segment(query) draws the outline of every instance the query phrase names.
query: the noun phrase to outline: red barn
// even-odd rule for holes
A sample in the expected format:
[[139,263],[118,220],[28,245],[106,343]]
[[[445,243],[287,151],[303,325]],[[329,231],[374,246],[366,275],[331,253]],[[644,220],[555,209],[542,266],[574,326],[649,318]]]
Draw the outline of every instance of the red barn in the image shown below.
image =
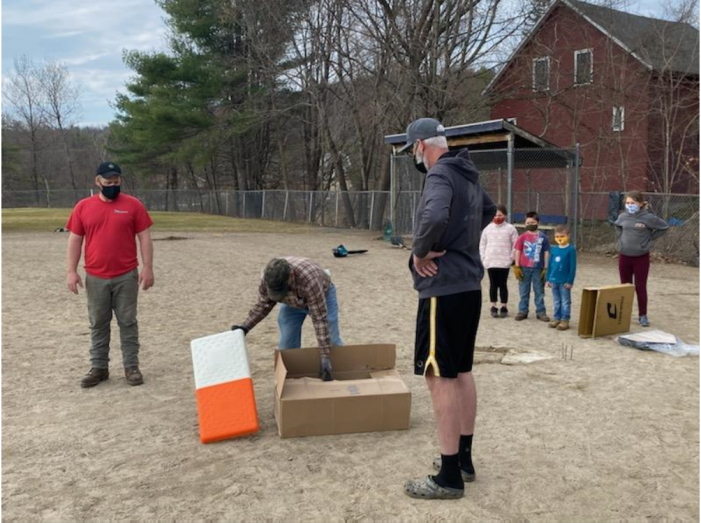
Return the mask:
[[518,126],[560,147],[571,147],[580,142],[584,161],[581,171],[581,191],[641,190],[652,192],[698,193],[699,141],[699,31],[688,24],[643,17],[575,0],[557,0],[549,8],[484,91],[491,103],[491,119],[515,118]]

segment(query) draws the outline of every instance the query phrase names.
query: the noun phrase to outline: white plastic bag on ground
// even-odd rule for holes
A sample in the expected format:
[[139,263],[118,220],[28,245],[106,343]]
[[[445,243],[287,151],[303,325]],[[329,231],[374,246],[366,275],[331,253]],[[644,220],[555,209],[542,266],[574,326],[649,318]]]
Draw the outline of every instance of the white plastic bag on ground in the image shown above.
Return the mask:
[[659,330],[650,331],[619,336],[617,340],[620,345],[636,348],[642,350],[652,350],[677,357],[690,356],[699,356],[699,345],[687,345],[680,339],[674,335]]

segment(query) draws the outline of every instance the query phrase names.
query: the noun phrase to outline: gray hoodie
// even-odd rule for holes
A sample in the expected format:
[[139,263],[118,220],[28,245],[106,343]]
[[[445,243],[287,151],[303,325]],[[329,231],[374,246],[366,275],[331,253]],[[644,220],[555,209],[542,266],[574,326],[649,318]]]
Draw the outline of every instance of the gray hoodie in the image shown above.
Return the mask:
[[437,258],[438,272],[436,276],[424,278],[417,274],[413,266],[413,257],[410,257],[409,265],[414,279],[414,287],[422,298],[448,295],[480,289],[484,270],[479,253],[480,233],[492,220],[496,212],[496,206],[478,182],[479,174],[470,158],[467,149],[446,152],[428,172],[416,216],[413,238],[412,253],[423,259],[430,251],[447,251],[443,257]]
[[618,248],[621,254],[633,257],[641,256],[649,252],[651,247],[651,241],[657,238],[665,233],[669,226],[666,222],[646,209],[642,209],[633,215],[627,212],[621,213],[615,223]]

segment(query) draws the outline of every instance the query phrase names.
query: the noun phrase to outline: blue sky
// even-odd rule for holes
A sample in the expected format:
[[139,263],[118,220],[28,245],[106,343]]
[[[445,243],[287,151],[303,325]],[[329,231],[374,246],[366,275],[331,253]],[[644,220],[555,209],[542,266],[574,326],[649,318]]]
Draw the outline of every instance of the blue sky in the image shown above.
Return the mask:
[[[24,54],[38,62],[46,59],[58,61],[68,66],[73,82],[81,87],[83,111],[79,123],[83,125],[106,125],[113,117],[114,113],[110,105],[117,91],[121,91],[131,72],[122,63],[122,50],[165,50],[167,29],[164,20],[164,14],[153,0],[3,0],[2,5],[2,66],[3,78],[13,67],[13,59]],[[649,16],[661,15],[660,0],[632,0],[627,10]]]
[[113,118],[114,113],[109,104],[130,76],[130,72],[122,62],[122,49],[137,50],[165,50],[167,29],[163,20],[164,12],[151,0],[3,0],[2,5],[2,69],[3,77],[13,69],[13,59],[24,54],[38,62],[47,59],[64,63],[69,69],[73,83],[79,85],[82,90],[81,102],[83,109],[80,123],[105,125]]

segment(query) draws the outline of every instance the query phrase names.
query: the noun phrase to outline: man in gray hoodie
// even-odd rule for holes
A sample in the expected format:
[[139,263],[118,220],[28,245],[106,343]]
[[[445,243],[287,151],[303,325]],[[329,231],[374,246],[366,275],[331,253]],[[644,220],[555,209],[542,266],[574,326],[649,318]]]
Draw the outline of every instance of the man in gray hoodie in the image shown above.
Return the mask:
[[471,450],[476,410],[476,390],[472,374],[473,352],[481,311],[481,282],[484,272],[479,253],[481,231],[491,222],[497,208],[478,182],[479,175],[466,149],[449,151],[443,126],[435,119],[421,118],[408,126],[406,146],[402,150],[412,153],[417,168],[427,174],[416,216],[411,258],[409,264],[414,280],[414,287],[419,293],[415,354],[415,374],[425,376],[431,394],[437,425],[441,454],[433,463],[439,474],[406,482],[404,491],[411,497],[430,499],[454,499],[464,495],[464,482],[474,481],[475,473],[471,458]]

